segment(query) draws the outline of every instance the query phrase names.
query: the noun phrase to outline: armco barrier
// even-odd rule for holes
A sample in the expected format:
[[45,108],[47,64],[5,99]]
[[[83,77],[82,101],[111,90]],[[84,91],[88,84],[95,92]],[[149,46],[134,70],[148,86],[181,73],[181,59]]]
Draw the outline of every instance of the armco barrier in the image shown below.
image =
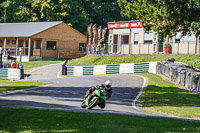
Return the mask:
[[157,62],[147,62],[143,63],[131,63],[113,64],[102,65],[90,66],[66,66],[65,73],[65,75],[74,76],[91,75],[109,74],[115,74],[132,73],[156,73],[156,68]]
[[20,80],[22,76],[21,75],[21,70],[19,69],[5,68],[1,68],[0,71],[0,80]]

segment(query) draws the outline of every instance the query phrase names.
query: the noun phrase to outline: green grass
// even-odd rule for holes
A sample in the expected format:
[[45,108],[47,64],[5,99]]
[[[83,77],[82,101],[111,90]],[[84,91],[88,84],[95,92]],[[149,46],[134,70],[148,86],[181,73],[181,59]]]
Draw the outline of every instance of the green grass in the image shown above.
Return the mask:
[[[139,102],[145,103],[143,109],[150,111],[156,112],[160,112],[164,113],[171,114],[183,117],[196,118],[200,118],[200,105],[199,98],[200,100],[200,95],[186,90],[181,89],[177,87],[172,83],[162,80],[161,77],[157,76],[153,74],[141,74],[149,78],[149,83],[144,95],[141,98]],[[169,58],[174,58],[179,62],[184,62],[193,66],[200,68],[200,55],[173,55],[164,54],[160,55],[124,55],[96,56],[87,56],[79,59],[73,60],[68,63],[69,66],[77,65],[78,66],[85,66],[100,65],[104,64],[121,63],[134,63],[141,62],[160,61],[164,61]]]
[[160,61],[164,61],[169,58],[176,58],[174,59],[178,62],[183,62],[196,67],[199,68],[200,68],[200,55],[176,55],[163,54],[159,55],[112,55],[106,56],[108,55],[100,56],[102,55],[92,56],[87,56],[74,60],[69,61],[67,65],[70,66],[84,66],[101,65],[108,64],[125,63],[130,63],[147,62]]
[[139,100],[139,104],[140,102],[144,104],[142,108],[140,109],[151,110],[149,111],[159,112],[176,115],[177,116],[185,117],[190,118],[199,118],[200,120],[200,101],[199,103],[200,96],[199,94],[182,89],[178,88],[174,84],[164,80],[159,76],[152,74],[139,74],[148,78],[148,85],[146,89],[145,88],[145,92]]
[[40,132],[53,133],[64,132],[75,133],[73,132],[80,133],[94,133],[98,132],[103,133],[134,133],[139,132],[137,133],[156,132],[200,132],[199,122],[192,122],[174,119],[166,118],[148,117],[130,116],[126,115],[108,114],[81,113],[70,112],[54,111],[27,109],[25,109],[0,108],[1,113],[0,114],[1,121],[0,124],[0,132],[6,132],[4,133],[12,132],[27,133]]
[[46,83],[36,82],[11,82],[4,80],[0,80],[0,93],[4,93],[6,92],[18,90],[30,88],[44,85],[48,85]]
[[24,68],[24,70],[30,70],[30,69],[42,66],[50,64],[60,63],[63,62],[64,64],[64,61],[57,60],[59,61],[36,61],[24,62],[22,63]]

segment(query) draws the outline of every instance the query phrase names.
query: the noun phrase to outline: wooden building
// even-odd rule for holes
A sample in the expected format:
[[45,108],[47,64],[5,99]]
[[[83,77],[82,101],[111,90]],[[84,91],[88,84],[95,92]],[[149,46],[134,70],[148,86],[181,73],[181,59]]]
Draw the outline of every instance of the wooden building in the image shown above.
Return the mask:
[[68,25],[61,21],[58,21],[54,22],[38,22],[16,23],[0,23],[0,47],[2,47],[5,56],[7,53],[5,52],[11,51],[12,55],[12,56],[19,57],[19,48],[23,49],[22,50],[22,60],[25,61],[33,60],[50,59],[72,59],[80,57],[86,55],[86,36],[81,33]]

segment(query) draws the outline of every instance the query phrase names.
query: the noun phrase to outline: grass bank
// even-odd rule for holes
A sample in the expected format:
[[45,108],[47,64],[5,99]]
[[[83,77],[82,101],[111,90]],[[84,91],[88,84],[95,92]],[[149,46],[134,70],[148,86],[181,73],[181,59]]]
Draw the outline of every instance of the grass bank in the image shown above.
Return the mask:
[[92,133],[96,132],[107,133],[130,133],[135,132],[133,133],[139,132],[137,133],[146,132],[200,132],[199,122],[193,122],[185,121],[174,119],[167,118],[145,117],[133,116],[110,114],[105,114],[83,113],[68,112],[56,111],[38,110],[30,109],[20,109],[4,108],[0,108],[1,111],[0,116],[1,120],[0,125],[0,132],[7,132],[5,133],[14,132],[18,132],[22,133],[29,132],[43,132],[50,133],[48,132],[57,133],[65,132],[74,133]]
[[0,80],[0,93],[10,92],[11,91],[20,90],[24,89],[31,88],[44,85],[48,85],[46,83],[36,82],[11,82],[4,80]]
[[87,56],[74,60],[69,61],[67,65],[70,66],[84,66],[101,65],[108,64],[125,63],[130,63],[147,62],[160,61],[164,61],[169,58],[176,58],[174,59],[178,62],[183,62],[196,67],[199,68],[200,68],[200,55],[176,55],[163,54],[159,55],[113,55],[105,56],[107,55],[101,56],[102,55],[92,56]]
[[153,74],[149,74],[145,73],[147,74],[139,74],[148,78],[148,84],[145,90],[145,92],[138,101],[140,104],[143,103],[143,107],[140,109],[142,109],[155,112],[160,112],[164,113],[171,114],[178,116],[190,118],[196,118],[200,119],[200,105],[199,98],[200,100],[200,95],[177,87],[174,84],[164,80],[159,76]]
[[34,61],[24,62],[22,63],[25,71],[28,70],[32,69],[33,68],[39,67],[50,64],[54,64],[63,62],[64,64],[64,61],[59,61],[61,60],[57,61]]
[[[153,74],[141,74],[149,79],[149,82],[144,94],[140,99],[139,102],[143,103],[143,109],[155,112],[159,112],[176,115],[181,117],[198,118],[200,119],[200,105],[199,98],[200,100],[200,95],[186,90],[181,89],[177,87],[172,83],[162,80],[161,77],[157,76]],[[134,63],[141,62],[160,61],[164,61],[169,58],[174,58],[179,62],[184,62],[193,66],[200,68],[200,55],[171,55],[164,54],[160,55],[126,55],[98,56],[88,56],[75,60],[70,61],[67,65],[72,65],[87,66],[116,63]]]

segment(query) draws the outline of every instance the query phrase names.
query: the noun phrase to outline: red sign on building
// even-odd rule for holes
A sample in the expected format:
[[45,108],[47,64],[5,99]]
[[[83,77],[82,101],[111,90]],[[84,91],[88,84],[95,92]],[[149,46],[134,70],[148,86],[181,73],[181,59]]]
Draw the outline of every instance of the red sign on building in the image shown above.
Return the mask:
[[142,27],[142,23],[140,22],[134,22],[130,23],[130,28]]
[[108,24],[108,29],[112,29],[123,28],[130,28],[130,23],[111,23],[113,24]]

